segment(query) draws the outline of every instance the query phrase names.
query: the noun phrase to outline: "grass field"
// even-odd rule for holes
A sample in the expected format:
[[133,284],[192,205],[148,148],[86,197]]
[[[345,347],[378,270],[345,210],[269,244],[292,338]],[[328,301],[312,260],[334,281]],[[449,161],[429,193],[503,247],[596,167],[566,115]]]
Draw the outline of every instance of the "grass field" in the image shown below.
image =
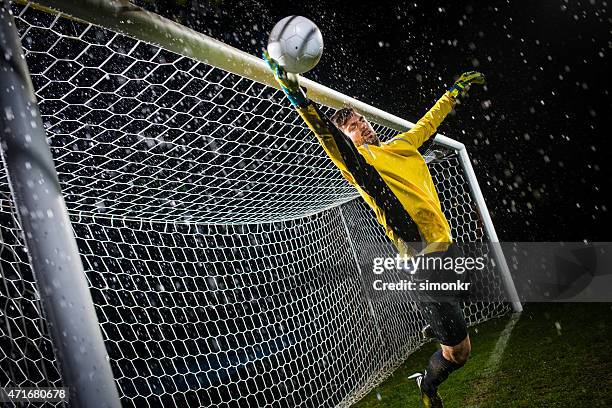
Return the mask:
[[[507,316],[484,323],[470,329],[473,348],[471,359],[464,368],[452,374],[440,389],[446,408],[477,408],[500,407],[518,408],[557,407],[612,407],[612,304],[594,303],[590,304],[527,304],[521,316]],[[417,371],[422,371],[430,356],[437,346],[432,342],[410,356],[394,374],[352,408],[378,408],[421,407],[416,384],[407,377]]]

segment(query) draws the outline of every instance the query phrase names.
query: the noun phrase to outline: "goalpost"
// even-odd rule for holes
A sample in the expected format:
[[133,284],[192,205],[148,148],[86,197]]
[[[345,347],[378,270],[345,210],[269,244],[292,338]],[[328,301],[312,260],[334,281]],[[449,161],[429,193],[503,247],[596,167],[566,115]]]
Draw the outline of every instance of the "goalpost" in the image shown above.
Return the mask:
[[[377,300],[367,298],[365,269],[371,268],[373,257],[394,256],[394,249],[355,190],[344,181],[280,91],[263,61],[121,0],[46,0],[11,6],[17,27],[10,26],[4,3],[1,40],[5,56],[0,87],[12,90],[1,98],[2,130],[4,169],[0,171],[0,387],[70,387],[74,401],[129,407],[152,406],[309,406],[316,407],[350,406],[386,377],[421,343],[422,314],[405,294]],[[425,153],[454,237],[463,242],[498,241],[464,144],[437,134],[434,147],[445,155]],[[384,140],[414,124],[304,78],[309,97],[325,106],[326,114],[349,103],[373,121]],[[520,302],[504,303],[504,291],[517,298],[503,254],[492,245],[500,279],[489,269],[482,277],[495,302],[464,305],[469,325],[521,308]],[[18,42],[6,40],[18,33],[33,86],[30,92]],[[41,116],[27,96],[34,91]]]

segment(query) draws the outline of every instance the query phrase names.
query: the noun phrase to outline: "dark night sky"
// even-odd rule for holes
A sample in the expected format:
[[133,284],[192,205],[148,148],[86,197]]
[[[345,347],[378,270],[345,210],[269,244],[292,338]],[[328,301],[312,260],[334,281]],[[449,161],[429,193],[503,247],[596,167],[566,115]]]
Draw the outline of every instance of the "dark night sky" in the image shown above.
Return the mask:
[[501,240],[509,241],[610,241],[607,227],[611,225],[609,191],[612,181],[610,160],[606,157],[610,146],[612,22],[609,4],[602,0],[579,1],[558,0],[527,2],[523,1],[459,2],[414,1],[400,4],[381,1],[364,3],[324,1],[285,2],[184,0],[184,6],[159,1],[147,7],[242,50],[259,55],[275,22],[286,15],[297,14],[310,18],[322,29],[325,43],[324,55],[318,66],[306,76],[394,114],[416,122],[462,71],[478,69],[489,78],[486,88],[474,89],[456,110],[456,114],[448,117],[438,131],[466,143]]

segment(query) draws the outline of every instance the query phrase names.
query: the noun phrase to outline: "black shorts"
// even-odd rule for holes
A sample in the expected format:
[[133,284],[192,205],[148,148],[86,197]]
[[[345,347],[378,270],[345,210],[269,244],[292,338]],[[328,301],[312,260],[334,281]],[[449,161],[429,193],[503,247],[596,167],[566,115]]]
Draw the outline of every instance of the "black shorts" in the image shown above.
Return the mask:
[[434,302],[423,302],[421,306],[425,320],[430,325],[436,339],[442,344],[448,346],[454,346],[458,344],[467,337],[467,327],[460,303]]
[[[460,301],[455,299],[451,296],[444,301],[428,292],[417,292],[417,299],[420,303],[425,320],[430,326],[435,336],[441,344],[448,346],[454,346],[458,344],[467,337],[467,326]],[[452,244],[446,252],[429,254],[425,256],[434,257],[461,256],[456,244]],[[430,278],[437,273],[443,273],[438,270],[423,270],[416,273],[413,279],[420,281]]]

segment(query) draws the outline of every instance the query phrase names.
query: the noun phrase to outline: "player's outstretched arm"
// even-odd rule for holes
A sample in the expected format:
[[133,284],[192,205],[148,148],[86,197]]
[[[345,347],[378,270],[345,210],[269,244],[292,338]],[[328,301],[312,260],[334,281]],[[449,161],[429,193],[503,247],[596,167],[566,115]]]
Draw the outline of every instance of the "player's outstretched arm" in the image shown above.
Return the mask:
[[434,134],[439,126],[450,112],[454,106],[456,101],[459,96],[464,96],[472,84],[485,84],[485,78],[483,74],[475,71],[470,71],[462,74],[456,82],[451,87],[421,119],[409,131],[395,137],[410,142],[418,148]]
[[299,75],[287,72],[283,67],[278,64],[278,62],[271,58],[266,49],[263,49],[263,58],[274,75],[277,82],[293,106],[297,109],[304,107],[312,103],[311,102],[299,85]]
[[340,170],[343,176],[350,182],[354,184],[361,178],[366,162],[350,139],[341,131],[323,114],[315,103],[309,100],[299,85],[299,75],[288,73],[264,50],[263,57],[274,75],[281,88],[304,121],[313,132],[331,160]]

